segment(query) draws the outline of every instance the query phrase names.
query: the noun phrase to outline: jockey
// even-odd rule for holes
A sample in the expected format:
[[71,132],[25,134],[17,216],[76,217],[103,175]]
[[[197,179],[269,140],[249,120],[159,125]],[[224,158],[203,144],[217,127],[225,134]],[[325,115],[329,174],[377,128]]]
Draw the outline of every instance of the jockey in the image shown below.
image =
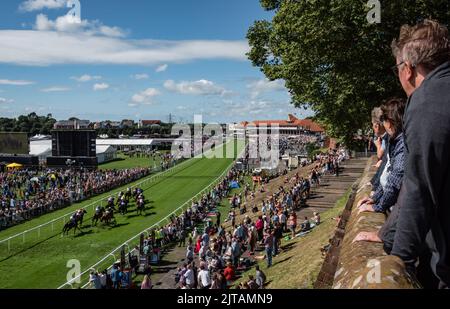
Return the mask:
[[143,206],[144,204],[144,199],[142,195],[142,193],[138,198],[138,204],[139,206]]
[[103,207],[99,205],[96,207],[95,213],[97,214],[97,215],[101,213],[103,211]]
[[78,211],[75,212],[75,214],[74,212],[70,218],[70,220],[72,223],[76,223],[78,215]]

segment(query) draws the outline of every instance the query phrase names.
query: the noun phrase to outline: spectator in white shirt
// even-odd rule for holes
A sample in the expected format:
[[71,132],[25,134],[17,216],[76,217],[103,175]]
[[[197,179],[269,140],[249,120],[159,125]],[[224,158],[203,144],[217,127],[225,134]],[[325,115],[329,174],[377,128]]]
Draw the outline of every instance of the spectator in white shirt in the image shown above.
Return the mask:
[[195,283],[194,270],[193,272],[192,265],[188,265],[188,269],[184,275],[185,281],[187,288],[193,288]]
[[198,274],[198,281],[201,288],[202,289],[209,289],[211,285],[211,281],[210,274],[208,270],[206,270],[204,265],[200,265],[200,270]]

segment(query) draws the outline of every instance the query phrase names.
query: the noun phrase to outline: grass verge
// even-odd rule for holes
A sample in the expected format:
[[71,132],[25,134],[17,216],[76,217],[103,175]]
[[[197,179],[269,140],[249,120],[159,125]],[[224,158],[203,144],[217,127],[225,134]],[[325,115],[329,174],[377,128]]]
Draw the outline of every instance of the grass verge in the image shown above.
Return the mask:
[[[335,207],[321,214],[322,223],[305,236],[296,238],[288,241],[282,240],[282,250],[280,254],[273,258],[273,267],[267,268],[265,260],[259,262],[260,269],[267,275],[267,288],[272,289],[308,289],[313,287],[321,268],[324,258],[321,253],[320,249],[329,243],[329,239],[333,237],[337,224],[336,220],[332,219],[339,216],[344,209],[351,192],[351,188],[336,202]],[[249,275],[254,275],[255,271],[253,269],[243,274],[244,275],[233,285],[236,286],[243,281],[247,281]]]

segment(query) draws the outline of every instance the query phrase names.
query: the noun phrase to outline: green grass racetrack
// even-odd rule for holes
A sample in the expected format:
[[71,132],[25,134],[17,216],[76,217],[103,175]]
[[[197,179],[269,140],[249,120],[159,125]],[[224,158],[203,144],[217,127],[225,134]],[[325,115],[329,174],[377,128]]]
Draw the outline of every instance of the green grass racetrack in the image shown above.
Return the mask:
[[[61,237],[62,222],[54,225],[54,232],[48,227],[41,229],[39,239],[36,231],[26,235],[26,240],[23,244],[23,238],[11,240],[10,245],[11,249],[9,253],[6,244],[0,244],[0,288],[56,288],[63,284],[67,281],[67,274],[70,269],[66,265],[69,260],[75,259],[80,261],[81,271],[86,270],[110,252],[138,233],[158,222],[217,179],[231,163],[234,159],[213,159],[202,158],[190,160],[178,171],[173,174],[163,177],[156,181],[142,186],[146,199],[151,201],[147,205],[146,216],[136,216],[134,202],[130,205],[128,215],[116,214],[117,222],[117,227],[107,227],[100,224],[96,227],[91,226],[92,209],[89,209],[84,222],[83,234],[78,233],[74,236],[72,231],[68,236]],[[25,223],[0,232],[0,241],[10,236],[39,225],[100,199],[101,195],[86,201],[35,219]],[[237,153],[242,150],[243,143],[238,142]],[[110,259],[104,266],[110,265],[114,259]],[[107,197],[110,193],[102,195]],[[224,150],[220,148],[215,151]]]

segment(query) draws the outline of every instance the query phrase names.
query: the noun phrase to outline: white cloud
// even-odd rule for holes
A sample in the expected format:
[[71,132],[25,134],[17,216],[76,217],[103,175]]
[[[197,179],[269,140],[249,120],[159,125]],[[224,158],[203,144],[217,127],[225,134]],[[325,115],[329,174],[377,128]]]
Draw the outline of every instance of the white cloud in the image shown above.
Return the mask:
[[97,83],[93,86],[93,90],[96,91],[105,90],[109,88],[110,87],[109,84],[105,83]]
[[121,38],[119,37],[124,37],[128,34],[124,30],[118,27],[113,27],[102,25],[98,27],[98,33],[109,37],[116,37]]
[[27,0],[20,4],[19,9],[21,11],[25,12],[29,12],[46,9],[55,9],[62,8],[66,6],[67,0]]
[[167,70],[168,66],[167,64],[163,64],[163,65],[158,66],[155,71],[155,72],[160,73],[158,72],[163,72]]
[[43,14],[38,14],[36,17],[36,21],[33,29],[40,31],[55,31],[65,33],[83,33],[86,35],[98,35],[110,37],[122,38],[126,36],[126,32],[118,27],[112,27],[106,26],[101,23],[97,20],[93,21],[76,19],[70,15],[64,15],[59,17],[55,20],[48,19],[47,15]]
[[22,80],[14,80],[0,79],[0,85],[6,85],[19,86],[23,86],[35,84],[36,83],[32,81]]
[[153,88],[149,88],[132,96],[130,105],[128,106],[136,106],[139,104],[149,104],[153,103],[152,99],[157,96],[161,94],[157,89]]
[[290,113],[298,111],[289,101],[256,100],[246,101],[239,101],[223,100],[224,106],[223,104],[222,108],[227,110],[226,116],[235,118],[236,117],[250,121],[256,120],[257,118],[261,119],[273,119],[273,115],[277,114],[286,116]]
[[63,92],[70,91],[71,89],[67,87],[62,87],[54,86],[56,87],[52,87],[41,89],[41,92]]
[[164,84],[164,86],[167,90],[181,94],[190,95],[224,95],[230,92],[226,90],[226,89],[222,87],[215,84],[214,82],[202,79],[197,81],[183,81],[177,84],[172,80],[167,80]]
[[247,88],[251,91],[250,95],[253,100],[257,98],[263,93],[277,91],[286,91],[285,84],[283,80],[270,81],[267,79],[262,79],[253,82],[247,85]]
[[133,79],[138,80],[148,79],[149,77],[149,75],[144,73],[142,74],[136,74],[132,76]]
[[79,77],[77,77],[75,76],[72,77],[70,78],[79,82],[87,82],[91,81],[98,80],[102,79],[102,76],[93,76],[86,74]]
[[0,63],[24,65],[41,66],[60,64],[94,64],[99,65],[104,64],[127,65],[153,65],[159,63],[175,63],[198,60],[217,59],[246,60],[246,53],[249,49],[247,41],[215,41],[211,40],[181,41],[139,40],[129,40],[109,37],[88,35],[84,33],[75,33],[48,31],[11,30],[0,30]]
[[14,101],[15,100],[9,99],[5,99],[7,98],[0,97],[0,104],[5,103],[13,103]]

